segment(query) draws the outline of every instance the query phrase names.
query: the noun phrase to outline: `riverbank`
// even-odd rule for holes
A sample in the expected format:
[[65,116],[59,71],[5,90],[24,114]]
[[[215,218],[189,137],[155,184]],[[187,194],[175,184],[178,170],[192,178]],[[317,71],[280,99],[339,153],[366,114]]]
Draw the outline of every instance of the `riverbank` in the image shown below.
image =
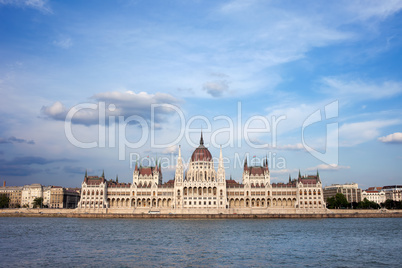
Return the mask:
[[326,212],[312,213],[277,213],[255,214],[149,214],[145,213],[141,214],[117,213],[84,213],[73,210],[61,209],[57,210],[35,209],[28,209],[22,210],[15,209],[13,210],[0,210],[0,217],[52,217],[75,218],[123,218],[146,219],[154,219],[158,218],[169,219],[254,219],[281,218],[290,219],[313,218],[321,219],[322,218],[402,218],[402,210],[327,210]]

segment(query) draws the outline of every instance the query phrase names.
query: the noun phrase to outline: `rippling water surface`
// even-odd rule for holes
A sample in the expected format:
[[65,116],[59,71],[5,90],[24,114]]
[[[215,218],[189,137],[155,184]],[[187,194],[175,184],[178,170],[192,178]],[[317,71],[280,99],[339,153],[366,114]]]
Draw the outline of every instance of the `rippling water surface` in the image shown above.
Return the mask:
[[78,266],[149,267],[172,266],[187,267],[242,267],[246,266],[261,267],[305,266],[356,267],[401,267],[402,255],[402,219],[320,219],[302,220],[290,219],[188,220],[166,219],[86,219],[64,218],[0,218],[0,266]]

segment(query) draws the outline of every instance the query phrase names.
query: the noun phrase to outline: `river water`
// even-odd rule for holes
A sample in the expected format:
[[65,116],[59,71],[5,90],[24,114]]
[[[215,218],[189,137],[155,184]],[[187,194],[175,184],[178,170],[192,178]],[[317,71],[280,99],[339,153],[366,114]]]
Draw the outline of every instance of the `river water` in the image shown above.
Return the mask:
[[164,266],[193,267],[283,267],[305,266],[310,267],[324,266],[329,267],[402,267],[402,218],[388,219],[236,219],[215,220],[207,219],[202,220],[180,219],[91,219],[69,218],[0,218],[0,267],[18,266],[33,267],[72,267],[77,266],[96,267],[100,266],[113,267],[160,267]]

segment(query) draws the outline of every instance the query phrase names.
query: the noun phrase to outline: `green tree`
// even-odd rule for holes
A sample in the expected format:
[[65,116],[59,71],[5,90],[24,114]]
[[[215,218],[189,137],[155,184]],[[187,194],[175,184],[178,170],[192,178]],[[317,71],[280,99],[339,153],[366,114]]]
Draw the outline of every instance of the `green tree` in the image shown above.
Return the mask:
[[0,208],[8,208],[10,199],[5,194],[1,194],[3,195],[0,195]]
[[402,209],[402,202],[400,201],[395,201],[391,199],[387,199],[384,203],[381,204],[383,208],[384,207],[388,209]]
[[33,208],[42,208],[43,206],[43,199],[42,197],[38,197],[36,198],[35,198],[32,204],[33,204]]
[[371,201],[370,201],[365,198],[364,199],[364,200],[358,203],[358,204],[357,208],[362,209],[377,209],[381,207],[375,202]]
[[327,207],[331,209],[335,209],[344,208],[349,206],[349,204],[345,196],[341,193],[337,193],[336,195],[327,199]]

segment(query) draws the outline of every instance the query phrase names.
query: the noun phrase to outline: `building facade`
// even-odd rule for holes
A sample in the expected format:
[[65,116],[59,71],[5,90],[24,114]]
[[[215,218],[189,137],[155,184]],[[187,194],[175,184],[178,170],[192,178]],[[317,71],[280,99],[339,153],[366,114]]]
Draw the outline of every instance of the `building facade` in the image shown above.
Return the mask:
[[60,186],[52,186],[50,192],[50,197],[49,208],[76,208],[79,202],[80,198],[80,193],[74,190],[70,190],[62,187]]
[[362,192],[357,183],[350,183],[346,184],[333,184],[330,186],[326,186],[323,191],[324,193],[324,198],[325,202],[328,198],[335,196],[338,193],[342,193],[346,198],[349,203],[355,202],[357,203],[361,201],[362,199]]
[[388,199],[396,201],[402,201],[402,185],[394,185],[390,186],[385,186],[381,189],[385,192],[385,197],[386,201]]
[[384,191],[382,191],[382,187],[370,187],[366,190],[363,190],[361,194],[361,198],[362,200],[366,199],[370,201],[374,202],[378,204],[384,203],[386,200],[386,195]]
[[263,213],[276,212],[280,210],[295,210],[312,211],[325,210],[325,205],[323,197],[322,184],[318,173],[314,176],[301,176],[299,171],[299,176],[296,180],[290,178],[288,183],[270,183],[270,173],[266,159],[262,166],[249,166],[245,159],[242,179],[242,183],[226,179],[221,147],[217,171],[214,167],[214,162],[210,151],[206,148],[201,134],[200,145],[193,151],[187,170],[184,169],[180,146],[178,155],[174,179],[162,184],[162,172],[160,163],[150,167],[135,165],[132,183],[120,183],[116,180],[106,180],[103,173],[101,177],[85,175],[82,187],[79,208],[83,210],[114,211],[126,211],[132,213],[181,213],[186,214],[195,213]]
[[48,206],[50,202],[51,188],[51,186],[43,186],[40,184],[33,184],[29,185],[24,185],[22,191],[21,202],[21,206],[24,207],[28,207],[32,209],[35,198],[43,198],[43,204],[44,206]]
[[0,194],[4,194],[5,195],[10,199],[8,207],[11,208],[17,208],[21,207],[22,189],[24,188],[20,186],[6,186],[4,181],[3,187],[0,187]]

